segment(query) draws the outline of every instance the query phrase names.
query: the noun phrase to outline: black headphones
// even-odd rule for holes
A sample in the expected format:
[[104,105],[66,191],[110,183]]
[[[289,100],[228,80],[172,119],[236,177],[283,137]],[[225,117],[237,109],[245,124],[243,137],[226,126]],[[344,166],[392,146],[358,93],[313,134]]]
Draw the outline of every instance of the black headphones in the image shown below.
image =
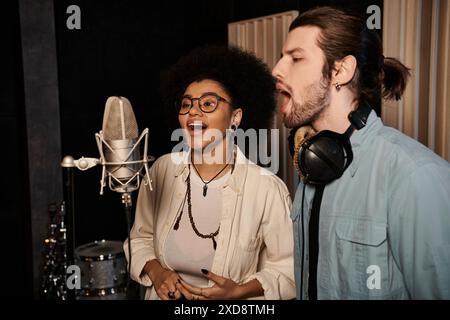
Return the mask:
[[350,141],[350,137],[354,129],[359,130],[365,127],[369,115],[372,109],[369,104],[363,101],[358,108],[350,113],[348,117],[351,124],[345,133],[341,134],[328,130],[322,131],[302,142],[299,150],[297,162],[299,172],[305,184],[320,185],[327,184],[340,177],[349,166],[353,159],[353,154]]

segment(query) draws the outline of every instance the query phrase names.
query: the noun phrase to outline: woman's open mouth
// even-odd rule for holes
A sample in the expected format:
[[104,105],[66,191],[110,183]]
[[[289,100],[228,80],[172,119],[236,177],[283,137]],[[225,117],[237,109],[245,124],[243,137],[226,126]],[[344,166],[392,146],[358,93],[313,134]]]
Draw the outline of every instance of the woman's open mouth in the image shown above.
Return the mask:
[[187,129],[190,134],[191,135],[202,134],[207,127],[208,127],[205,123],[200,120],[196,120],[194,121],[188,121],[187,125]]

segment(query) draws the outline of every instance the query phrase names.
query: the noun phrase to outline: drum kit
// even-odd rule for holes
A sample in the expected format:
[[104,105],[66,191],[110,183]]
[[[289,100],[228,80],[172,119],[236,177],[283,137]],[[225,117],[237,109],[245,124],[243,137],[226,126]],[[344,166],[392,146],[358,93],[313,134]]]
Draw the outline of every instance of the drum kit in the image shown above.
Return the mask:
[[[122,241],[103,240],[86,243],[73,249],[74,254],[70,254],[70,244],[67,240],[67,226],[66,207],[64,202],[59,205],[53,203],[49,205],[50,223],[48,229],[48,236],[44,241],[43,260],[43,273],[40,291],[40,298],[44,300],[112,300],[137,299],[136,290],[138,284],[128,279],[127,262],[124,254]],[[74,274],[67,270],[76,270]]]
[[112,241],[102,240],[89,243],[78,247],[75,251],[75,263],[79,266],[81,273],[81,288],[77,293],[77,300],[121,300],[126,299],[127,271],[127,265],[122,246],[123,243],[119,241]]

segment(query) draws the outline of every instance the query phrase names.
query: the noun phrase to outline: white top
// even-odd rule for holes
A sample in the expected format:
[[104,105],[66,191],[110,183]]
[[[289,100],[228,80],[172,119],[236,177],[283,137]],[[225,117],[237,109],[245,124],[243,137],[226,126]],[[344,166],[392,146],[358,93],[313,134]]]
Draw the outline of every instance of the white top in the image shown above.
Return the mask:
[[[178,273],[183,280],[192,285],[198,287],[207,287],[208,283],[208,279],[203,276],[201,269],[211,270],[215,253],[213,246],[213,242],[211,238],[204,239],[198,236],[194,231],[189,218],[187,196],[186,198],[178,230],[170,229],[165,245],[165,256],[167,265]],[[191,193],[192,215],[198,231],[205,235],[215,233],[220,223],[222,203],[222,194],[221,189],[230,176],[230,170],[223,176],[208,183],[207,195],[203,198],[203,188],[204,184],[192,166],[191,167]],[[214,238],[217,242],[218,235]]]

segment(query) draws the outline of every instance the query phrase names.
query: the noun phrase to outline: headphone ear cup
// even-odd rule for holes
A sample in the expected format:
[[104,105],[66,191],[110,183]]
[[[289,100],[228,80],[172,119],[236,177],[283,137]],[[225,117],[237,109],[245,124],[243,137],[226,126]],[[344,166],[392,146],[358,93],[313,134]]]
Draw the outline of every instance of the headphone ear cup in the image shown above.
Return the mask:
[[298,165],[301,177],[305,183],[318,184],[326,184],[340,177],[349,165],[353,158],[350,142],[346,137],[334,132],[325,130],[319,133],[313,137],[305,141],[301,146],[298,157]]
[[299,153],[302,145],[306,140],[311,138],[312,137],[316,134],[316,131],[310,126],[302,126],[297,129],[295,133],[294,140],[294,144],[293,163],[294,167],[297,171],[302,179],[304,178],[300,169],[299,162]]

